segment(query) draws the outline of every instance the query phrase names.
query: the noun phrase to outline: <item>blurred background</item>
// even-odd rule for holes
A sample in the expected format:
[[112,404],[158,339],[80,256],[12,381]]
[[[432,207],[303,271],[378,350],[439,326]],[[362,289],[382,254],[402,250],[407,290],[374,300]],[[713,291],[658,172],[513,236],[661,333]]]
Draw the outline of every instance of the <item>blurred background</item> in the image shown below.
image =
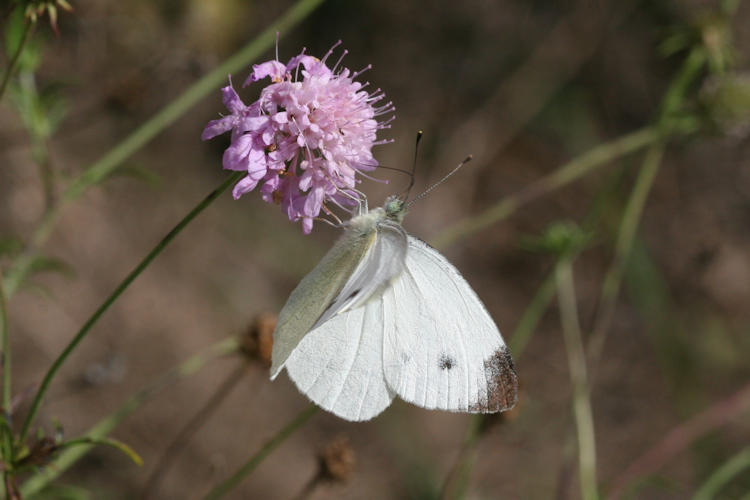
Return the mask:
[[[675,453],[628,485],[634,498],[689,498],[714,470],[750,444],[750,420],[737,404],[720,406],[750,382],[750,141],[740,116],[729,123],[703,99],[716,85],[716,74],[741,75],[750,61],[750,5],[745,1],[729,16],[718,1],[499,1],[429,2],[327,0],[292,31],[280,33],[279,56],[284,62],[304,47],[320,57],[340,38],[348,52],[343,64],[354,70],[374,65],[362,78],[383,89],[396,108],[394,127],[379,136],[396,140],[374,151],[383,166],[411,168],[416,130],[424,131],[414,190],[419,193],[471,153],[475,160],[410,210],[405,229],[426,240],[523,189],[589,149],[655,122],[666,90],[694,44],[706,44],[731,58],[714,76],[704,69],[687,90],[683,111],[695,131],[670,139],[647,201],[591,389],[599,482],[605,493],[631,465],[669,433],[702,412],[712,412],[710,424]],[[38,48],[39,63],[29,83],[43,97],[32,111],[10,92],[0,104],[0,233],[7,248],[28,244],[37,224],[68,182],[196,81],[248,42],[293,4],[288,1],[80,1],[57,18],[59,35],[41,21],[29,42]],[[296,284],[336,239],[338,231],[319,223],[310,236],[253,193],[236,202],[226,192],[188,227],[106,313],[60,372],[39,415],[48,432],[57,420],[69,438],[82,433],[171,366],[226,336],[245,332],[259,313],[276,313]],[[224,111],[218,88],[128,160],[112,176],[63,209],[42,252],[48,258],[9,302],[14,394],[21,395],[21,416],[35,385],[80,326],[131,269],[194,205],[224,179],[220,158],[229,138],[200,142],[203,126]],[[605,273],[612,262],[620,221],[643,157],[643,150],[607,163],[576,182],[534,198],[501,221],[441,248],[471,283],[508,339],[556,263],[544,229],[566,221],[585,228],[589,239],[573,264],[581,328],[585,336],[593,329]],[[436,498],[460,454],[470,416],[422,410],[397,401],[374,421],[354,425],[322,411],[265,461],[228,498],[295,498],[318,473],[318,453],[344,436],[357,463],[344,479],[317,485],[308,498]],[[481,434],[467,490],[469,498],[579,498],[574,420],[571,415],[571,385],[557,302],[554,297],[516,361],[522,392],[518,410]],[[153,498],[196,498],[227,476],[309,403],[284,374],[272,384],[262,363],[254,363],[184,442],[172,465],[147,492]],[[144,457],[140,468],[115,450],[99,446],[59,479],[57,484],[84,488],[94,498],[139,498],[162,453],[189,419],[234,376],[241,360],[228,356],[159,393],[112,432]],[[382,170],[390,184],[362,183],[373,205],[405,187],[409,177]],[[747,498],[750,480],[745,474],[723,487],[721,498]],[[246,103],[256,99],[261,84],[239,91]],[[77,489],[53,489],[47,498],[83,493]],[[15,256],[9,250],[0,261],[7,270]],[[245,79],[250,67],[235,76],[235,83]],[[272,47],[256,63],[274,57]]]

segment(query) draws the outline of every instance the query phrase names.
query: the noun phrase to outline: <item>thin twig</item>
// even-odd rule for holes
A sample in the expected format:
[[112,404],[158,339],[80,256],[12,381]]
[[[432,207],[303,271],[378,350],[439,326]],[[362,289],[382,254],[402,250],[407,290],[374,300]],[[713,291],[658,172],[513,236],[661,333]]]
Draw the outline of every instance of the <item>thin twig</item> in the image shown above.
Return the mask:
[[664,438],[636,459],[618,476],[613,481],[607,498],[613,500],[621,497],[627,485],[637,480],[654,474],[671,460],[690,446],[696,439],[725,425],[746,411],[750,410],[750,382],[728,398],[720,401],[668,432]]
[[25,439],[48,388],[54,377],[59,369],[74,349],[83,339],[102,315],[129,286],[187,225],[231,185],[235,183],[244,173],[238,172],[230,175],[183,218],[143,259],[125,278],[97,309],[85,323],[49,368],[36,393],[22,426],[18,441],[22,443]]
[[215,500],[222,497],[233,489],[249,476],[262,461],[266,458],[291,435],[312,417],[317,412],[318,407],[314,405],[310,405],[300,413],[288,424],[275,435],[242,466],[231,476],[212,489],[204,498],[204,500]]
[[141,493],[141,498],[145,499],[156,496],[160,482],[174,462],[190,441],[191,437],[202,427],[219,407],[224,400],[243,378],[248,368],[248,362],[243,358],[238,366],[233,370],[229,374],[203,405],[187,423],[182,427],[162,453],[156,465],[146,481]]
[[596,470],[596,454],[594,424],[589,392],[586,368],[586,360],[578,316],[578,310],[573,275],[572,263],[570,258],[562,257],[556,267],[556,275],[560,314],[567,355],[571,381],[573,388],[573,411],[575,419],[578,440],[579,474],[581,497],[585,500],[597,500],[598,492]]

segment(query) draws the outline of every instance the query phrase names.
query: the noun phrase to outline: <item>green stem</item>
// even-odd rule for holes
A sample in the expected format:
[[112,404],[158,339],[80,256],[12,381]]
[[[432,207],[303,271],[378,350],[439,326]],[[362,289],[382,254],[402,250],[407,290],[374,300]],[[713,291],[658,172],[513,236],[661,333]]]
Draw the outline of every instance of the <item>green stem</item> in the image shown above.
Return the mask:
[[231,185],[245,175],[243,172],[236,172],[227,177],[220,185],[207,196],[194,208],[162,239],[124,279],[111,294],[90,317],[49,368],[39,388],[36,393],[22,427],[18,442],[23,443],[34,419],[44,396],[51,382],[59,369],[74,349],[79,344],[102,315],[128,287],[185,227],[212,202]]
[[0,85],[0,101],[4,93],[15,69],[15,67],[22,53],[31,31],[32,23],[28,18],[25,21],[24,30],[20,42],[7,67],[1,84]]
[[605,276],[599,300],[599,306],[593,329],[589,339],[589,358],[591,366],[595,368],[604,346],[607,331],[615,310],[616,303],[623,277],[632,249],[648,196],[661,164],[669,128],[668,123],[681,108],[686,93],[700,73],[706,61],[706,55],[703,47],[696,47],[688,55],[666,92],[662,101],[656,127],[661,131],[659,140],[652,144],[645,157],[623,215],[615,246],[615,253],[612,263]]
[[555,273],[550,273],[541,284],[538,290],[525,310],[508,342],[509,349],[515,359],[518,360],[528,344],[529,341],[539,322],[548,309],[555,295],[556,290]]
[[750,468],[750,448],[745,448],[733,456],[714,471],[693,496],[693,500],[710,500],[718,497],[718,493],[721,489],[724,486],[736,476],[746,470]]
[[586,369],[586,360],[578,317],[578,310],[573,275],[572,263],[569,257],[563,257],[558,263],[555,270],[563,335],[565,342],[571,381],[573,388],[573,411],[575,419],[578,440],[579,470],[579,476],[581,496],[584,500],[595,500],[599,497],[596,472],[596,455],[594,423],[590,400]]
[[11,498],[11,492],[9,488],[12,483],[12,473],[8,470],[9,465],[12,461],[13,451],[13,438],[12,434],[10,410],[11,400],[11,361],[9,339],[9,333],[6,304],[5,296],[2,285],[2,278],[0,275],[0,324],[2,348],[2,369],[3,379],[2,412],[2,426],[0,429],[0,444],[2,452],[3,464],[3,480],[5,488],[5,498]]
[[[88,188],[100,182],[108,176],[127,159],[185,113],[209,93],[226,81],[227,75],[241,70],[275,43],[277,32],[283,33],[291,30],[325,0],[299,0],[278,19],[252,41],[219,66],[196,82],[149,120],[132,133],[116,146],[87,168],[66,187],[54,209],[46,212],[32,237],[30,247],[32,253],[46,241],[64,206],[81,196]],[[35,258],[27,252],[17,259],[8,274],[6,284],[6,293],[9,298],[17,289]]]
[[660,140],[661,134],[657,127],[646,127],[609,142],[599,145],[561,166],[556,170],[519,191],[506,197],[493,206],[481,213],[470,217],[457,223],[443,231],[435,238],[434,243],[435,247],[444,247],[460,239],[475,233],[508,217],[525,204],[566,185],[592,171],[598,167],[609,163],[616,159],[639,150],[646,146]]
[[[103,439],[126,418],[139,408],[145,402],[172,383],[194,374],[212,360],[237,352],[240,346],[236,337],[230,337],[214,344],[203,351],[192,356],[166,372],[159,377],[147,387],[139,391],[122,404],[116,411],[101,420],[81,437],[90,439]],[[78,447],[64,450],[55,460],[46,467],[35,474],[22,485],[21,491],[24,498],[28,498],[42,490],[52,481],[80,460],[93,446],[82,445]]]
[[633,190],[627,202],[618,233],[613,261],[604,278],[599,301],[599,308],[593,330],[588,342],[590,366],[595,369],[603,349],[607,329],[613,316],[620,288],[624,274],[646,203],[655,178],[660,166],[665,147],[663,141],[653,145],[647,152],[642,166],[637,176]]
[[484,421],[484,415],[478,414],[471,415],[469,423],[459,456],[446,478],[438,498],[441,500],[458,500],[464,498],[467,491],[472,470],[477,458],[477,448],[482,432]]
[[9,338],[9,329],[7,315],[6,299],[2,282],[2,277],[0,274],[0,326],[2,347],[2,373],[3,377],[2,394],[3,417],[10,428],[11,385],[11,356]]
[[221,498],[235,487],[254,471],[257,466],[291,435],[312,417],[318,410],[317,406],[311,405],[304,410],[299,414],[288,424],[283,428],[230,477],[211,490],[204,498],[204,500],[215,500]]

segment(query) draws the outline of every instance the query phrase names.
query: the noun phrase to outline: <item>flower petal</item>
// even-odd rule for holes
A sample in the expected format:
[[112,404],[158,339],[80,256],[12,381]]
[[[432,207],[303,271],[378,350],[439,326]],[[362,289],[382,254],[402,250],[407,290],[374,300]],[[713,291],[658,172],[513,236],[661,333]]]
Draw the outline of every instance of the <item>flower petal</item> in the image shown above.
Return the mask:
[[234,187],[232,193],[234,199],[236,200],[240,198],[244,194],[253,190],[259,181],[254,180],[247,176],[246,176],[237,183]]
[[235,116],[227,116],[222,118],[210,121],[204,129],[201,135],[201,139],[205,141],[224,133],[233,128],[235,121]]
[[278,82],[282,81],[286,72],[286,67],[278,61],[272,60],[261,64],[253,65],[253,71],[246,81],[243,83],[243,87],[251,83],[270,76],[273,82]]
[[222,88],[222,102],[232,114],[237,114],[243,112],[247,108],[243,102],[231,84]]

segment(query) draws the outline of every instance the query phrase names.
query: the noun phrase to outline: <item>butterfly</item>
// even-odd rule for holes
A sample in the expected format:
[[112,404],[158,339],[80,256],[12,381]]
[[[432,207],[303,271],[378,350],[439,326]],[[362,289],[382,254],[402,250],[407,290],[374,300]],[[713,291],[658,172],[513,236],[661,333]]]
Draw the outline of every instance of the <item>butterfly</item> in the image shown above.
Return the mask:
[[401,225],[405,212],[405,202],[396,196],[390,196],[382,208],[367,209],[366,199],[360,206],[357,214],[344,224],[345,232],[318,264],[295,288],[280,313],[273,337],[271,380],[275,379],[284,368],[299,390],[320,407],[348,421],[364,421],[375,417],[388,407],[396,396],[422,408],[475,413],[490,413],[511,409],[517,401],[518,381],[511,356],[497,327],[477,295],[457,270],[439,252],[422,241],[407,234]]

